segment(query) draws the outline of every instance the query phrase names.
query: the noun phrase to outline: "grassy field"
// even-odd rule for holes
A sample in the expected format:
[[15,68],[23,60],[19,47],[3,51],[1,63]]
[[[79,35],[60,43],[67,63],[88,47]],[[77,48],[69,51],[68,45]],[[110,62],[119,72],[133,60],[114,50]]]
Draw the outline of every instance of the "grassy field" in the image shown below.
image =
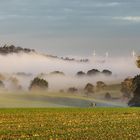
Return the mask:
[[120,140],[130,139],[131,140],[140,139],[140,132],[139,134],[140,126],[140,108],[95,108],[91,109],[89,108],[85,109],[73,108],[65,108],[45,109],[41,109],[0,109],[0,139],[42,139],[47,140],[47,139],[51,140],[55,139],[59,140],[68,139],[74,140],[72,139],[84,140],[88,139],[93,140],[109,140],[113,139]]
[[89,96],[74,94],[66,93],[60,94],[62,93],[39,93],[31,93],[27,92],[27,93],[22,92],[12,93],[6,93],[6,92],[0,94],[0,108],[56,108],[54,107],[60,108],[64,107],[64,108],[68,107],[69,108],[80,107],[85,108],[90,107],[90,104],[94,102],[95,104],[96,102],[96,106],[101,107],[125,107],[128,105],[124,102],[112,101],[107,101],[103,99],[99,99]]

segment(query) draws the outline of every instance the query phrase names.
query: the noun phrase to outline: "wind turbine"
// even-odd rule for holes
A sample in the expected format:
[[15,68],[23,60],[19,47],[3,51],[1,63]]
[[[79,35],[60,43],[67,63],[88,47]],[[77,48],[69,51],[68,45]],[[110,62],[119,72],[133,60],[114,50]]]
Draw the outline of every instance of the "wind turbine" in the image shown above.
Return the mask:
[[133,59],[135,56],[136,58],[136,53],[133,49],[132,54]]
[[93,52],[93,55],[95,58],[96,54],[95,49]]
[[109,56],[109,53],[107,52],[106,51],[105,55],[108,59]]

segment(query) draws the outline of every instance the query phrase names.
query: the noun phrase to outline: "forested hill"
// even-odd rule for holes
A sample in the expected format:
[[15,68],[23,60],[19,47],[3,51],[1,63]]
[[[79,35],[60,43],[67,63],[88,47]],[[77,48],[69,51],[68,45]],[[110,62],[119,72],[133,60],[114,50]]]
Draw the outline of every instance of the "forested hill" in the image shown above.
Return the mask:
[[39,55],[41,55],[47,57],[59,59],[66,61],[70,61],[83,62],[87,62],[90,60],[86,59],[78,59],[66,57],[60,57],[52,55],[41,53],[37,52],[33,49],[27,48],[17,47],[13,45],[5,45],[1,47],[0,48],[0,55],[6,55],[16,53],[16,54],[21,53],[29,53],[27,54],[31,53],[35,53]]
[[34,49],[24,48],[20,47],[16,47],[13,45],[7,46],[9,45],[5,45],[1,47],[0,48],[0,54],[4,54],[2,55],[13,53],[23,53],[21,52],[26,53],[35,52],[35,50]]

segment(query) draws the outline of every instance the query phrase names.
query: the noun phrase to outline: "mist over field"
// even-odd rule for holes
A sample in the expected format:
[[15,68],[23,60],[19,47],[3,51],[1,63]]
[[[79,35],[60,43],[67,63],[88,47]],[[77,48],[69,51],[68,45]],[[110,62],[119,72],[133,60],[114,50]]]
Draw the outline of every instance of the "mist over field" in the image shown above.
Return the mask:
[[[89,62],[83,63],[85,62],[69,61],[63,60],[59,58],[53,58],[36,53],[32,53],[28,54],[24,53],[21,53],[17,54],[0,55],[0,61],[1,59],[0,66],[1,70],[0,71],[6,78],[5,82],[8,87],[8,80],[7,82],[8,77],[15,77],[18,79],[19,83],[24,89],[28,89],[30,83],[32,79],[36,76],[38,76],[42,78],[47,80],[49,83],[49,89],[53,90],[60,89],[65,89],[71,87],[84,88],[84,86],[88,83],[96,84],[97,81],[103,81],[106,83],[119,83],[124,80],[124,78],[128,77],[132,77],[138,74],[139,70],[136,66],[135,62],[137,58],[131,57],[103,57],[99,56],[93,57],[89,57]],[[102,70],[107,69],[112,72],[112,76],[106,76],[101,74],[99,75],[91,76],[77,77],[76,74],[78,71],[82,71],[86,73],[92,69],[97,69],[100,71],[104,71]],[[59,71],[64,73],[64,75],[54,74],[50,74],[50,73],[55,71]],[[15,73],[23,73],[23,72],[27,75],[19,75]]]
[[140,107],[140,0],[0,0],[0,139],[80,139],[140,139],[140,126],[138,122],[140,122],[140,110],[134,107]]

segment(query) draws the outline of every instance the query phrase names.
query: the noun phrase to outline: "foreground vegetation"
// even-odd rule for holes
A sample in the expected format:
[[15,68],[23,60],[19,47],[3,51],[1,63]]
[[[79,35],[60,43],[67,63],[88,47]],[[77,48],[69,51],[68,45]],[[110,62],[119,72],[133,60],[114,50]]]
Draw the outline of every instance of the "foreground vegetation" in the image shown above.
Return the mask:
[[60,108],[53,109],[0,109],[0,139],[57,139],[84,139],[82,140],[91,139],[95,140],[106,139],[115,139],[119,140],[131,139],[135,140],[140,138],[140,132],[139,134],[140,126],[140,109],[138,108],[91,108],[85,109],[71,108],[67,109],[63,108],[59,109]]

